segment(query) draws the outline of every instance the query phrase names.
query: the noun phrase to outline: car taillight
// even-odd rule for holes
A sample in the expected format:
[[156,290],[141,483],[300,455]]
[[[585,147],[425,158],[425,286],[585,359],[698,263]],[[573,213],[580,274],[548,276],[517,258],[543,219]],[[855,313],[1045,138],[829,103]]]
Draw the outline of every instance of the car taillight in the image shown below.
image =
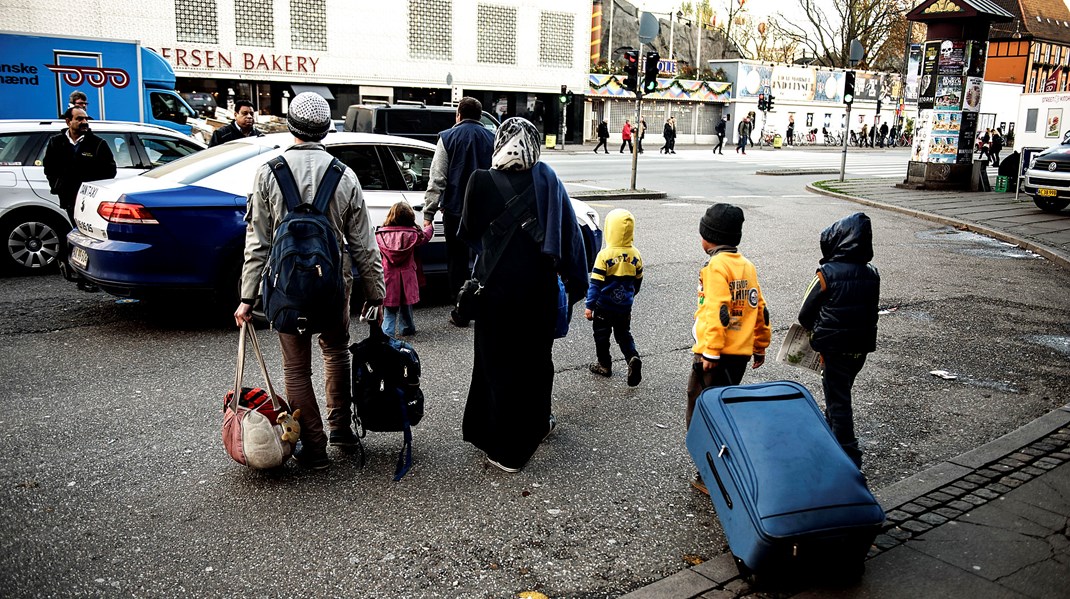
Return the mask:
[[132,224],[159,224],[147,208],[142,205],[133,203],[113,202],[103,202],[98,206],[97,213],[105,220],[113,223]]

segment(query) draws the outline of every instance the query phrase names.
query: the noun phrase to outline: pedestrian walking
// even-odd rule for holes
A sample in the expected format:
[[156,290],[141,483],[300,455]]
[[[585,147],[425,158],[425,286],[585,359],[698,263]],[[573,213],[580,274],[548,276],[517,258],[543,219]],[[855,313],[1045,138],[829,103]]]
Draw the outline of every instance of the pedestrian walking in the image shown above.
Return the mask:
[[663,138],[664,142],[659,151],[659,153],[669,154],[669,149],[670,141],[672,137],[673,133],[671,122],[668,118],[663,127]]
[[860,133],[859,143],[859,147],[866,147],[869,142],[869,129],[868,124],[863,124]]
[[788,125],[786,129],[786,141],[789,146],[794,144],[793,143],[795,127],[794,116],[789,116],[789,120]]
[[381,254],[385,286],[383,330],[391,337],[413,335],[416,331],[412,307],[420,301],[420,264],[415,253],[417,247],[427,244],[433,238],[434,226],[426,225],[422,229],[416,225],[414,211],[406,201],[398,201],[390,208],[382,226],[376,230],[375,237]]
[[[350,299],[354,268],[360,277],[365,300],[362,316],[373,321],[381,318],[380,308],[384,295],[384,283],[380,255],[360,186],[353,171],[346,167],[329,202],[327,213],[339,246],[347,249],[340,258],[345,297],[336,305],[323,305],[323,313],[337,312],[337,319],[329,318],[327,326],[318,333],[324,368],[327,414],[330,436],[325,435],[321,414],[312,382],[312,333],[294,334],[279,332],[286,397],[295,414],[300,410],[300,446],[295,456],[302,467],[318,470],[329,467],[327,443],[343,448],[356,446],[358,441],[352,430],[351,385],[351,356],[349,350]],[[246,214],[245,258],[241,275],[241,301],[234,314],[237,325],[252,320],[252,309],[261,291],[260,283],[271,252],[276,230],[288,212],[286,198],[269,163],[264,163],[256,172]],[[335,161],[320,142],[332,127],[330,107],[322,97],[312,92],[303,92],[295,97],[288,108],[287,126],[295,141],[283,154],[300,198],[313,199],[324,176]]]
[[637,149],[638,153],[641,154],[644,152],[642,143],[645,137],[647,126],[645,119],[641,119],[638,128],[638,133],[636,137]]
[[[768,310],[758,282],[755,266],[739,252],[744,215],[740,207],[719,202],[708,209],[698,224],[702,249],[710,257],[699,274],[698,306],[694,315],[692,361],[687,387],[686,423],[689,428],[697,397],[705,388],[741,385],[746,366],[753,356],[753,368],[762,367],[771,336]],[[691,483],[698,490],[708,495],[708,489],[697,472]]]
[[746,154],[745,149],[752,130],[752,125],[749,117],[744,117],[744,118],[737,127],[737,133],[739,137],[736,149],[736,153]]
[[888,143],[889,127],[887,122],[883,122],[879,130],[880,140],[879,144],[881,148],[885,147],[885,144]]
[[[569,196],[554,170],[540,160],[540,133],[527,119],[510,118],[497,131],[491,170],[475,170],[465,197],[460,238],[480,250],[478,259],[496,261],[489,279],[483,282],[474,330],[473,366],[462,426],[464,440],[485,452],[489,464],[507,472],[519,472],[556,425],[551,404],[554,374],[553,347],[559,302],[559,277],[563,282],[570,302],[579,301],[587,291],[587,265],[583,242]],[[506,208],[506,202],[515,197],[526,202],[526,213],[534,212],[535,220],[510,236],[487,234]],[[532,234],[540,228],[542,235]]]
[[990,145],[990,151],[989,153],[991,157],[993,166],[998,166],[1000,161],[999,159],[999,155],[1003,147],[1003,139],[1002,132],[996,128],[992,133]]
[[597,153],[600,147],[604,149],[604,153],[608,154],[608,146],[607,144],[609,136],[608,124],[606,120],[601,120],[597,127],[597,136],[599,139],[598,145],[594,148],[594,152]]
[[824,368],[822,382],[826,407],[826,418],[837,440],[858,468],[862,468],[862,452],[855,436],[851,392],[855,379],[865,363],[867,355],[876,349],[880,277],[876,268],[868,262],[873,258],[872,227],[869,217],[860,211],[833,223],[820,234],[821,258],[819,267],[806,292],[798,318],[800,324],[810,332],[810,346],[821,355]]
[[631,330],[631,319],[634,300],[640,289],[643,278],[643,264],[640,252],[634,245],[634,217],[628,210],[614,209],[605,217],[604,231],[607,246],[597,254],[591,273],[586,302],[585,317],[592,322],[597,361],[589,365],[591,372],[608,378],[612,373],[612,360],[610,352],[610,336],[614,337],[624,357],[628,368],[627,385],[634,387],[641,381],[641,362]]
[[632,142],[633,129],[630,120],[626,119],[622,129],[622,142],[619,153],[622,153],[626,144],[629,149],[629,153],[634,153],[634,148]]
[[675,154],[675,145],[677,137],[677,129],[676,120],[674,116],[669,118],[669,121],[671,125],[672,134],[668,148],[670,154]]
[[[423,213],[424,227],[432,224],[436,213],[441,210],[447,257],[447,283],[451,293],[456,294],[470,275],[470,251],[468,245],[457,237],[467,185],[472,172],[490,167],[494,136],[480,121],[482,114],[482,104],[475,98],[463,97],[458,104],[454,126],[439,134],[439,139],[432,162],[429,182],[425,193]],[[458,314],[456,310],[451,310],[448,321],[457,327],[467,327],[470,323]]]
[[723,155],[723,148],[724,142],[727,132],[727,124],[729,119],[729,115],[724,115],[715,128],[715,132],[718,138],[718,142],[713,149],[713,153],[719,154]]
[[250,100],[240,99],[235,102],[235,119],[230,123],[214,131],[209,142],[209,148],[234,140],[249,137],[259,137],[264,134],[255,128],[255,111]]

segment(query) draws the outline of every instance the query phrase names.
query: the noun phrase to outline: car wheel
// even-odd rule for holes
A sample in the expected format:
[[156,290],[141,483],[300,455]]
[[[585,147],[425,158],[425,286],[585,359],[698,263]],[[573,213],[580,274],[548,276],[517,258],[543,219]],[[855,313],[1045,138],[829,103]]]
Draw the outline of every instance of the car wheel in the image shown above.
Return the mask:
[[1037,207],[1046,212],[1058,212],[1070,205],[1070,200],[1062,199],[1056,199],[1042,198],[1034,195],[1033,200]]
[[21,274],[41,272],[56,268],[66,248],[65,235],[71,229],[65,220],[55,215],[36,212],[22,212],[4,220],[0,227],[0,235],[4,241],[3,262],[8,269]]

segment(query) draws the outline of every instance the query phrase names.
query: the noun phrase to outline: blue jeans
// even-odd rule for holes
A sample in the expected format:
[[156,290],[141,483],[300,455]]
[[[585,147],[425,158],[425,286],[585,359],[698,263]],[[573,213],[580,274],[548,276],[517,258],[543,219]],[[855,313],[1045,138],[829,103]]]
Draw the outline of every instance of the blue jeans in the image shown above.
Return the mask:
[[396,337],[395,330],[400,324],[400,330],[399,335],[404,336],[412,335],[416,332],[414,322],[413,310],[411,305],[403,305],[398,307],[385,307],[385,311],[383,323],[383,331],[389,336]]
[[630,328],[631,311],[621,313],[597,309],[594,312],[593,331],[596,348],[596,354],[599,364],[610,368],[612,361],[610,350],[610,337],[614,337],[622,352],[626,361],[638,355]]

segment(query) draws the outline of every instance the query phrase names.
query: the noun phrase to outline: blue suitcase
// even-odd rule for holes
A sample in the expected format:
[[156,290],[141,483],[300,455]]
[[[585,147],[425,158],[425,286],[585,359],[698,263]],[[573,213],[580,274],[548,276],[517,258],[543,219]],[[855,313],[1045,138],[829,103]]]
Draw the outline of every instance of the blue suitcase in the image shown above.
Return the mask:
[[861,575],[865,556],[885,519],[884,512],[865,484],[864,478],[836,441],[818,406],[806,388],[790,381],[705,389],[698,399],[685,443],[706,485],[734,556],[743,574],[770,572],[812,573],[815,569],[835,575]]

